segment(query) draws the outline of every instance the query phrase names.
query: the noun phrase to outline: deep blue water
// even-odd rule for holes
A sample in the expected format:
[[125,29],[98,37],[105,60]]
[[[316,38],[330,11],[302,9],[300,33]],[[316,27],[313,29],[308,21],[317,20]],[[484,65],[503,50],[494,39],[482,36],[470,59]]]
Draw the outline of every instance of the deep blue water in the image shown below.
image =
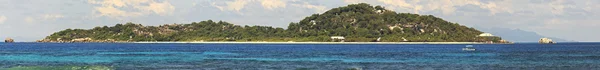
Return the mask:
[[105,66],[120,70],[143,69],[159,69],[226,70],[291,70],[298,69],[321,70],[344,70],[352,68],[360,68],[366,70],[430,69],[452,70],[455,69],[463,70],[468,69],[479,70],[502,69],[500,70],[513,69],[546,69],[577,70],[581,69],[588,70],[596,70],[600,69],[600,43],[580,43],[546,44],[489,44],[473,45],[478,51],[470,52],[460,50],[465,46],[464,44],[444,45],[420,44],[407,45],[381,44],[363,44],[359,45],[339,44],[138,44],[116,43],[0,43],[0,69],[25,66]]

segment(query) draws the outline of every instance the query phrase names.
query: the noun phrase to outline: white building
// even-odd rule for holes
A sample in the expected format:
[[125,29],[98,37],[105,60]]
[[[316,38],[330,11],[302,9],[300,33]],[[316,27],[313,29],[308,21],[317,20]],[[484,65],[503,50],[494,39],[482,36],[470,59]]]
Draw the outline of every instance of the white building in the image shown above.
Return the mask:
[[345,41],[345,37],[341,36],[331,36],[331,38],[333,41],[337,41],[344,42]]
[[495,36],[490,33],[483,33],[477,36],[482,37],[488,37]]
[[346,38],[342,36],[331,36],[331,39],[335,39],[344,40]]

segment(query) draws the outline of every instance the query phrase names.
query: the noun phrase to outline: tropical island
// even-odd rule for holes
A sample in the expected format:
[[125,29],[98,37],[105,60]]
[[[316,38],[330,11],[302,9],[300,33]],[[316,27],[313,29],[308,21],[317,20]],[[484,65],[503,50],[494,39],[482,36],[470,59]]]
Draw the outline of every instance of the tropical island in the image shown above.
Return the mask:
[[353,4],[343,7],[334,8],[321,14],[313,14],[298,22],[291,22],[287,28],[282,28],[267,26],[246,26],[237,25],[224,21],[217,21],[209,20],[198,22],[193,22],[189,24],[168,24],[157,26],[146,26],[130,22],[125,24],[117,24],[113,26],[101,26],[90,29],[68,29],[56,32],[37,42],[505,42],[500,37],[494,36],[479,36],[485,33],[478,30],[455,23],[446,21],[440,18],[430,15],[423,15],[407,13],[397,13],[380,6],[374,6],[364,3]]

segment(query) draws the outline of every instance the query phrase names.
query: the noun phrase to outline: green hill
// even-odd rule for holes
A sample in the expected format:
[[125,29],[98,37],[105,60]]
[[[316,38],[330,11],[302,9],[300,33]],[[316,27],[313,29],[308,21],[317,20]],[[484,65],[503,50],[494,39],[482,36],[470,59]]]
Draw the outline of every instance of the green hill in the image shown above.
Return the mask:
[[368,4],[362,3],[349,5],[344,7],[334,8],[322,14],[314,14],[296,23],[290,23],[287,29],[281,28],[276,28],[268,26],[246,26],[234,25],[230,23],[222,21],[214,21],[210,20],[198,22],[193,22],[190,24],[167,24],[159,26],[145,26],[133,23],[119,24],[110,27],[106,26],[100,27],[96,27],[92,29],[68,29],[52,34],[39,42],[104,42],[125,41],[129,42],[134,41],[279,41],[283,42],[292,41],[307,41],[328,42],[335,41],[329,38],[332,36],[344,36],[346,42],[363,42],[376,41],[379,37],[382,42],[403,42],[407,41],[414,42],[472,42],[499,41],[501,37],[476,37],[483,32],[475,29],[460,25],[456,23],[449,22],[431,15],[422,15],[406,13],[397,13],[386,9],[380,6],[372,6]]

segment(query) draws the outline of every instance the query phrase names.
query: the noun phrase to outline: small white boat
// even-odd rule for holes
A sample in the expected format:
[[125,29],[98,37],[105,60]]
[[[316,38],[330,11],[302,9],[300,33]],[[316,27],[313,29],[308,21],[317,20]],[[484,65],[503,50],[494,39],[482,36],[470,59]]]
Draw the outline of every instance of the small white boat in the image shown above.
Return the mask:
[[476,49],[472,47],[474,46],[472,45],[468,45],[464,48],[461,49],[464,51],[476,51]]

